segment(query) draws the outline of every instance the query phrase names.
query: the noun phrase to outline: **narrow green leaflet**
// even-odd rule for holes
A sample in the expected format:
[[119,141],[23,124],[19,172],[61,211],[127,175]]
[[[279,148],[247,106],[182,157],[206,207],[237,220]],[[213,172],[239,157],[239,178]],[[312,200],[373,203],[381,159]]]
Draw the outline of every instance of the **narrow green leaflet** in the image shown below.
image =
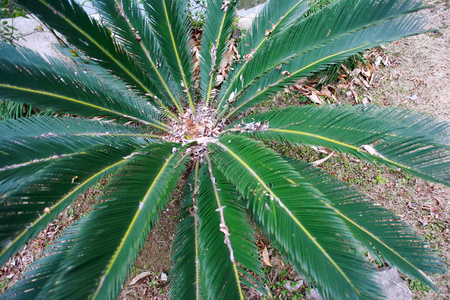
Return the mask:
[[80,5],[76,1],[42,0],[31,1],[25,0],[18,0],[17,3],[25,8],[58,32],[64,35],[69,43],[75,46],[89,56],[95,59],[101,66],[120,78],[134,89],[141,96],[149,96],[146,99],[156,106],[160,105],[153,98],[158,88],[140,68],[138,64],[113,38],[110,31],[100,23],[94,19],[90,18]]
[[71,225],[62,233],[60,237],[47,247],[39,259],[32,263],[27,269],[23,277],[18,283],[1,295],[0,299],[21,299],[25,300],[34,299],[43,299],[48,297],[49,293],[56,280],[54,273],[65,260],[75,240],[86,217],[84,217]]
[[357,191],[318,169],[299,161],[290,160],[291,163],[304,178],[322,192],[332,203],[335,209],[354,235],[363,242],[369,251],[376,257],[378,256],[373,248],[390,264],[396,267],[403,273],[430,286],[437,291],[436,287],[424,273],[446,273],[445,265],[441,259],[437,257],[435,251],[431,248],[404,222],[388,210],[374,202]]
[[189,24],[186,11],[187,7],[187,0],[181,0],[176,1],[166,0],[145,0],[144,5],[146,10],[154,31],[156,35],[164,57],[167,63],[173,78],[184,98],[187,96],[187,101],[192,111],[195,112],[193,94],[194,89],[193,78],[193,65],[192,54],[190,50],[191,47],[189,39]]
[[60,268],[60,277],[57,285],[52,292],[59,297],[66,299],[75,298],[86,298],[91,294],[93,299],[115,299],[120,293],[121,287],[141,246],[157,220],[159,211],[164,207],[178,181],[179,176],[185,169],[184,159],[180,161],[183,151],[175,144],[166,143],[151,145],[134,154],[120,171],[112,179],[107,187],[108,193],[102,198],[107,201],[97,205],[95,210],[91,212],[82,228],[83,234],[78,237],[68,256],[69,257]]
[[92,2],[109,26],[115,37],[131,56],[139,61],[140,67],[149,75],[153,82],[157,82],[162,88],[155,89],[155,95],[167,105],[175,105],[179,112],[183,112],[179,102],[171,90],[169,75],[164,61],[160,52],[157,43],[156,37],[152,31],[149,21],[143,13],[136,0],[132,1],[114,0],[95,0]]
[[197,205],[199,186],[199,164],[197,161],[184,187],[184,199],[180,209],[180,222],[176,230],[177,234],[172,245],[172,258],[173,264],[170,273],[170,295],[172,299],[203,299],[205,290],[203,274],[200,270],[199,233],[199,225],[197,212]]
[[216,71],[218,70],[224,54],[227,49],[228,42],[233,29],[233,25],[236,15],[236,10],[233,8],[237,5],[236,1],[231,1],[225,6],[222,5],[224,1],[220,0],[212,0],[207,3],[207,8],[208,12],[207,17],[203,26],[202,40],[199,54],[202,67],[199,76],[200,78],[199,83],[203,98],[207,105],[210,103],[211,91],[215,85],[216,77]]
[[100,116],[111,118],[121,119],[155,127],[165,131],[167,126],[160,121],[161,113],[145,100],[122,91],[92,75],[85,74],[82,70],[60,60],[49,58],[50,62],[46,62],[44,58],[30,50],[16,48],[11,45],[0,44],[0,65],[2,69],[0,76],[0,90],[2,98],[34,105],[40,108],[50,108],[58,112],[65,112],[80,115],[87,117]]
[[[219,97],[219,110],[224,105],[226,101],[235,90],[244,87],[244,78],[241,73],[247,67],[253,56],[260,51],[267,41],[275,36],[291,25],[307,11],[308,7],[307,1],[303,0],[281,0],[277,1],[270,1],[265,5],[263,9],[254,20],[248,33],[243,37],[243,41],[239,45],[238,51],[244,60],[243,62],[240,61],[233,64],[233,70],[230,71],[229,79],[225,81],[224,86],[221,90]],[[245,78],[245,85],[247,83]]]
[[275,153],[255,142],[244,137],[225,135],[214,144],[210,144],[210,148],[214,151],[213,162],[247,199],[248,210],[257,224],[288,259],[298,271],[304,273],[320,287],[323,293],[332,295],[337,298],[353,298],[367,294],[378,295],[378,289],[375,282],[370,279],[373,275],[367,264],[358,253],[357,246],[347,228],[320,192],[307,184],[300,184],[301,178],[295,170]]
[[[358,107],[351,108],[327,106],[320,107],[310,106],[283,109],[243,119],[240,125],[236,123],[230,125],[228,131],[253,136],[259,139],[285,141],[296,144],[300,143],[319,146],[324,146],[334,150],[351,154],[369,161],[382,163],[408,172],[422,178],[450,185],[450,152],[447,146],[436,145],[425,136],[426,128],[416,131],[413,121],[409,121],[403,128],[398,129],[399,124],[395,120],[391,123],[388,118],[382,118],[386,114],[382,111],[362,109]],[[437,130],[435,123],[429,126],[430,130]],[[445,122],[442,122],[443,134],[445,134]],[[416,120],[421,124],[421,119]],[[397,132],[403,134],[398,136]],[[437,132],[433,133],[438,136]]]

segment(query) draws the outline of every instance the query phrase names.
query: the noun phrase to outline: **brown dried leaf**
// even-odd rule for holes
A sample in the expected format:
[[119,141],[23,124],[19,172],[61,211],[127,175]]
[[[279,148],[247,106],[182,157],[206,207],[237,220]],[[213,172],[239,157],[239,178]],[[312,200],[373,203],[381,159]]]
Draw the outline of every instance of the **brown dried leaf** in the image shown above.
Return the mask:
[[302,86],[298,84],[293,84],[293,87],[298,91],[302,90]]
[[268,247],[264,247],[263,252],[262,250],[262,255],[263,261],[267,266],[272,267],[273,267],[270,260],[269,255],[267,248]]
[[358,100],[358,95],[354,89],[353,86],[353,84],[350,84],[349,88],[351,93],[353,96],[355,100],[356,103]]
[[146,277],[151,275],[151,273],[149,272],[142,272],[142,273],[138,275],[134,278],[133,279],[129,284],[129,285],[133,285],[137,283],[140,280]]
[[337,101],[337,99],[334,94],[330,91],[328,87],[322,87],[321,91],[320,91],[322,94],[330,99],[333,99],[336,103]]
[[316,93],[312,93],[311,95],[305,95],[306,97],[314,103],[320,105],[324,104],[324,103],[319,97]]

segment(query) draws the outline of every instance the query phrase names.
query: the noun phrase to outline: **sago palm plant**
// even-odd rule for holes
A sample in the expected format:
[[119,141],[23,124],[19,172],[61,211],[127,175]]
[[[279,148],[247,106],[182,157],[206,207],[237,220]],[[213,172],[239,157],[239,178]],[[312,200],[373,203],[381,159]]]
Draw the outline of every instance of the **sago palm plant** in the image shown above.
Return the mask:
[[169,275],[172,299],[243,299],[244,284],[259,285],[251,278],[263,276],[254,237],[254,223],[265,234],[288,262],[327,298],[381,298],[374,268],[366,258],[367,254],[396,267],[404,273],[435,288],[425,273],[444,272],[444,264],[413,230],[393,214],[368,198],[309,164],[279,155],[265,145],[272,142],[321,146],[378,164],[383,164],[435,182],[450,184],[449,125],[418,113],[374,106],[306,106],[286,108],[247,116],[248,110],[297,80],[365,49],[424,31],[424,20],[416,12],[423,7],[419,2],[405,0],[346,0],[337,2],[307,17],[302,17],[309,7],[305,0],[272,0],[265,7],[241,42],[225,80],[218,86],[217,74],[224,61],[236,14],[235,1],[209,0],[198,59],[200,70],[196,73],[185,0],[92,0],[101,16],[100,22],[92,18],[73,0],[18,0],[17,2],[66,38],[84,57],[77,66],[51,58],[43,58],[29,50],[2,45],[0,52],[0,93],[2,98],[53,110],[58,115],[9,120],[0,123],[0,239],[2,264],[92,185],[109,175],[106,192],[91,212],[69,227],[28,270],[22,280],[4,294],[2,298],[117,299],[138,252],[178,184],[184,184],[185,193],[173,247],[173,264]]

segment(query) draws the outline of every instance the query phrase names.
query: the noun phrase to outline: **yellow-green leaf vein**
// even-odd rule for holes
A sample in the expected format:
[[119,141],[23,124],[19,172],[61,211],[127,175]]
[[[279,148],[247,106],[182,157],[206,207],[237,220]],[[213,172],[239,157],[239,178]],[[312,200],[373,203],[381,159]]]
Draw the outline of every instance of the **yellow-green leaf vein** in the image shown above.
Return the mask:
[[254,170],[243,160],[235,153],[230,149],[220,142],[216,142],[216,144],[226,151],[248,171],[258,182],[269,195],[289,216],[305,234],[310,240],[337,271],[349,284],[359,295],[359,292],[352,282],[345,273],[331,257],[326,251],[317,241],[298,219],[293,214],[284,204],[281,200],[268,186],[260,176],[258,176],[257,172]]

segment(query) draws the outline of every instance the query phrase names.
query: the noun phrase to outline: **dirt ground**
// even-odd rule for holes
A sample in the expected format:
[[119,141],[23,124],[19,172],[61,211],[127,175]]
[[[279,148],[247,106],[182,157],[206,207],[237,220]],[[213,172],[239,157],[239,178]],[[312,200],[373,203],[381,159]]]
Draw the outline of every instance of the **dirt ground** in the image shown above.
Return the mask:
[[[373,103],[392,106],[400,106],[430,114],[441,120],[450,122],[450,0],[429,2],[434,7],[423,12],[429,16],[430,27],[438,30],[392,43],[381,48],[386,58],[379,66],[369,88],[359,92],[369,96]],[[450,267],[450,188],[417,179],[400,172],[395,172],[372,166],[354,159],[344,160],[338,157],[333,157],[322,166],[329,171],[403,217],[406,222],[410,224],[437,250]],[[176,225],[176,217],[179,201],[175,196],[162,214],[158,225],[150,235],[145,246],[141,251],[130,273],[130,280],[124,287],[120,299],[168,299],[168,286],[166,278],[170,269],[170,250]],[[61,216],[62,226],[55,221],[41,234],[27,245],[23,250],[0,269],[0,287],[3,291],[19,278],[25,267],[35,260],[42,249],[70,222],[86,211],[81,208],[86,199],[82,199]],[[267,285],[271,290],[275,299],[306,299],[307,289],[302,287],[295,294],[286,290],[285,285],[300,282],[298,275],[282,262],[278,253],[269,247],[268,241],[261,237],[260,244],[268,246],[272,268],[266,267]],[[450,274],[431,276],[440,290],[439,295],[415,281],[404,278],[412,291],[414,299],[433,299],[446,300],[450,299]],[[285,154],[297,155],[294,149],[287,149]],[[316,159],[315,154],[311,154],[310,160]]]

